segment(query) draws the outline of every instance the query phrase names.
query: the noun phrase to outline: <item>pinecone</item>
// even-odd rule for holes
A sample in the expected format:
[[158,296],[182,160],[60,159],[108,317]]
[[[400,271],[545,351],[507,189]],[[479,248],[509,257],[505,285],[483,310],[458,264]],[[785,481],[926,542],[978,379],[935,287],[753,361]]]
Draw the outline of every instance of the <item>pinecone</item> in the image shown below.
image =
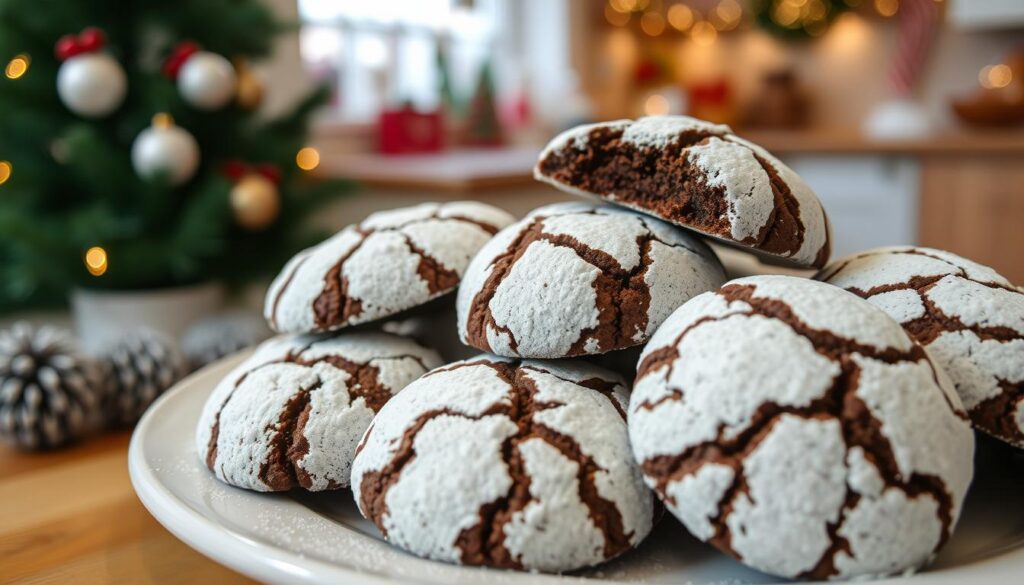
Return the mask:
[[270,336],[271,332],[262,318],[248,313],[236,312],[238,313],[228,313],[202,321],[190,327],[185,333],[182,340],[182,348],[189,360],[192,368],[197,369],[235,352],[257,344]]
[[0,435],[6,441],[24,449],[44,449],[57,447],[75,440],[99,426],[103,385],[98,365],[93,361],[77,353],[73,339],[68,332],[47,326],[37,329],[25,322],[18,322],[11,329],[0,332]]
[[161,394],[188,373],[187,361],[172,339],[158,332],[150,330],[140,330],[126,336],[108,351],[105,357],[109,375],[110,388],[104,411],[111,426],[129,426],[136,423],[148,406]]

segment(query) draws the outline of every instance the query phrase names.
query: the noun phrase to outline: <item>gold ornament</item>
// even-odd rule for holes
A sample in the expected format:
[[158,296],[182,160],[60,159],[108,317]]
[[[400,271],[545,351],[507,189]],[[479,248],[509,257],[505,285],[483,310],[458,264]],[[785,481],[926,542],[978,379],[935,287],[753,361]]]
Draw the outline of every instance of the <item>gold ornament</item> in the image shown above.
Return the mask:
[[250,68],[247,61],[238,58],[234,63],[237,77],[236,93],[236,100],[239,106],[246,110],[254,110],[258,108],[262,102],[264,94],[264,85],[257,75]]
[[280,198],[278,187],[271,181],[258,173],[250,173],[241,178],[230,191],[230,201],[236,223],[245,229],[255,231],[264,229],[273,223],[278,216],[280,209]]

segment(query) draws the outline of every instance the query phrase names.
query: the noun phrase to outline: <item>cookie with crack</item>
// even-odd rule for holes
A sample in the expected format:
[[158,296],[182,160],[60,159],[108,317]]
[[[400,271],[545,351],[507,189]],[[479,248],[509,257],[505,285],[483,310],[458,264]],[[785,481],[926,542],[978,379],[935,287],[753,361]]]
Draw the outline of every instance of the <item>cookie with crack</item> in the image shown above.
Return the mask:
[[314,336],[280,336],[267,341],[217,385],[203,409],[196,433],[196,448],[201,459],[218,479],[234,486],[260,491],[282,491],[294,488],[317,491],[348,487],[352,461],[359,441],[374,416],[389,399],[418,377],[443,363],[437,353],[403,337],[380,333],[352,333],[334,337]]
[[267,292],[264,314],[272,329],[279,332],[300,333],[331,331],[397,314],[455,290],[470,259],[497,231],[513,222],[514,218],[502,210],[477,202],[461,201],[446,203],[426,203],[412,207],[374,213],[361,223],[349,226],[327,240],[298,254],[287,263]]
[[732,280],[716,292],[699,295],[672,314],[644,349],[629,409],[631,447],[648,483],[692,534],[758,570],[788,578],[822,579],[894,574],[925,565],[951,536],[973,474],[974,435],[953,386],[924,350],[881,310],[841,289],[811,280],[784,276],[758,276]]
[[557,136],[543,150],[534,171],[535,178],[570,193],[597,198],[635,209],[752,252],[773,263],[820,268],[827,262],[830,254],[829,227],[824,208],[813,191],[793,170],[759,146],[736,136],[728,126],[715,124],[685,116],[655,116],[632,120],[623,120],[579,126]]
[[511,357],[554,358],[603,353],[642,344],[674,309],[695,295],[718,287],[724,280],[724,271],[716,256],[703,242],[684,231],[645,215],[607,205],[568,202],[541,207],[491,240],[471,262],[457,296],[459,333],[464,343],[482,350]]
[[901,323],[908,333],[929,350],[935,360],[950,375],[976,429],[1024,449],[1024,294],[992,269],[948,252],[923,247],[886,247],[855,254],[836,261],[820,272],[816,278],[843,288],[860,296],[884,310]]
[[420,556],[454,563],[551,572],[567,571],[601,563],[637,546],[651,530],[655,503],[630,455],[625,423],[626,386],[619,376],[580,361],[516,361],[485,355],[437,369],[417,380],[383,408],[361,442],[353,467],[352,489],[361,513],[377,525],[389,542]]

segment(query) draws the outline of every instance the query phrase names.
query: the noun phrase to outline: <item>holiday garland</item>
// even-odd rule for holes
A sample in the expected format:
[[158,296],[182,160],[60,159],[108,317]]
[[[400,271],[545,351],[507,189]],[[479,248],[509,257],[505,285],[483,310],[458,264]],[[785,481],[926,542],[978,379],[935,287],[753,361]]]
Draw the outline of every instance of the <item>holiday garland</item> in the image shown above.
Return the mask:
[[[0,0],[0,66],[9,64],[0,87],[0,311],[63,301],[69,287],[156,288],[218,279],[230,284],[250,281],[320,236],[302,228],[306,216],[343,190],[338,182],[314,182],[295,166],[296,152],[305,145],[309,114],[327,99],[326,89],[314,93],[281,118],[269,120],[257,110],[264,90],[248,68],[249,61],[267,56],[275,34],[284,29],[259,0],[97,0],[85,3],[56,0]],[[274,181],[261,174],[233,176],[224,169],[239,160],[248,168],[274,168]]]
[[754,22],[761,28],[778,37],[795,40],[812,38],[822,35],[833,21],[843,12],[849,10],[854,3],[841,0],[753,0],[749,6]]

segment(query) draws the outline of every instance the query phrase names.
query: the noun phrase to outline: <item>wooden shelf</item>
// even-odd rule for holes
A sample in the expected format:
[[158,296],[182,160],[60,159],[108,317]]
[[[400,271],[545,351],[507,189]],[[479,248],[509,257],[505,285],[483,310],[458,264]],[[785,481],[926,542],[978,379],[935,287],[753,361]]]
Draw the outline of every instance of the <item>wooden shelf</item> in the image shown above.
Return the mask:
[[[459,194],[515,187],[533,187],[532,169],[542,146],[448,151],[434,154],[389,156],[372,153],[350,153],[323,147],[319,174],[349,178],[371,188],[413,190]],[[1001,155],[1024,156],[1024,131],[950,132],[920,139],[885,141],[870,139],[851,129],[817,129],[802,131],[779,131],[759,130],[741,131],[742,136],[781,156],[789,154],[846,155],[899,155],[923,157],[950,155]]]
[[337,154],[324,153],[318,172],[331,176],[350,178],[366,186],[374,188],[435,191],[453,193],[464,193],[534,184],[532,170],[540,148],[493,148],[474,150],[455,150],[434,154],[415,155]]
[[854,129],[818,129],[814,130],[790,131],[755,130],[741,131],[742,136],[777,154],[901,154],[913,156],[956,154],[995,154],[1024,155],[1024,131],[1019,130],[1009,131],[1000,130],[986,131],[948,131],[928,137],[903,140],[879,140],[868,138]]

